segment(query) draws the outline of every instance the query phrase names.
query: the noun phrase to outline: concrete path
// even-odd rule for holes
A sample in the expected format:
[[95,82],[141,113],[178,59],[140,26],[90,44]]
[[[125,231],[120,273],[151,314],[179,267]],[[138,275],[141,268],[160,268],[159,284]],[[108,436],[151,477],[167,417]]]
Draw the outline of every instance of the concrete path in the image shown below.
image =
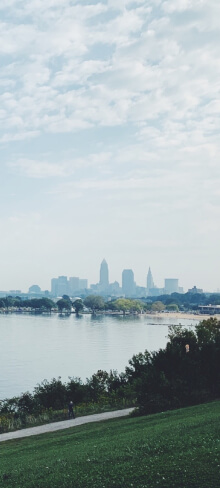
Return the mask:
[[88,423],[97,422],[109,419],[121,417],[129,415],[134,408],[128,408],[126,409],[120,410],[85,416],[74,419],[57,422],[52,423],[39,426],[2,434],[0,434],[0,442],[1,442],[13,439],[18,439],[35,435],[39,435],[45,433],[54,432],[60,430],[66,429]]

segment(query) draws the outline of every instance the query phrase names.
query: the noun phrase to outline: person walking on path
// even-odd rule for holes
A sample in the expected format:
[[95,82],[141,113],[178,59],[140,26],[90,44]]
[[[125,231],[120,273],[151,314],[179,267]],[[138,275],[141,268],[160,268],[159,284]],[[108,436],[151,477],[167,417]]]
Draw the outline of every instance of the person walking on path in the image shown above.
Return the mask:
[[75,416],[73,408],[73,403],[71,400],[68,407],[68,415],[69,419],[71,418],[75,419]]

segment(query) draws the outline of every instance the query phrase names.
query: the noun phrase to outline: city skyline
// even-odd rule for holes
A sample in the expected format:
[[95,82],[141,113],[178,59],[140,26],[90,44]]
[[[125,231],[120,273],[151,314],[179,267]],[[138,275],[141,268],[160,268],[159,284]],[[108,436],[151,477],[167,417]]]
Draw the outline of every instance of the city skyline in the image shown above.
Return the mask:
[[91,284],[99,281],[100,257],[106,256],[110,268],[109,280],[120,281],[122,269],[133,269],[136,283],[146,287],[146,269],[150,263],[156,285],[162,288],[164,277],[178,277],[185,290],[195,285],[205,290],[219,289],[220,194],[219,139],[220,76],[219,46],[220,6],[218,1],[148,0],[84,0],[53,0],[49,1],[11,0],[0,4],[2,40],[0,47],[1,72],[0,77],[0,147],[1,163],[0,222],[1,228],[0,251],[1,259],[0,290],[12,288],[26,290],[34,283],[39,283],[42,289],[49,289],[51,276],[86,276]]
[[[151,270],[151,266],[145,268],[144,274],[142,277],[142,281],[139,282],[136,278],[135,270],[130,268],[124,268],[117,272],[118,279],[115,278],[111,272],[111,268],[109,269],[108,263],[105,258],[99,264],[99,267],[96,273],[97,276],[97,280],[91,281],[86,276],[82,277],[82,273],[79,273],[80,276],[76,276],[76,274],[68,272],[65,276],[64,274],[57,275],[57,277],[49,278],[48,287],[43,287],[40,282],[38,283],[35,281],[28,285],[27,289],[23,289],[11,286],[8,289],[4,288],[0,289],[0,294],[2,291],[16,293],[16,292],[27,293],[30,288],[39,287],[41,291],[45,290],[53,293],[56,288],[56,282],[58,278],[63,279],[63,292],[59,295],[72,293],[69,291],[71,290],[81,290],[86,289],[91,291],[95,287],[97,293],[98,289],[102,294],[108,287],[118,283],[118,284],[122,293],[123,291],[123,273],[125,272],[132,273],[133,277],[132,278],[135,286],[146,289],[147,295],[152,288],[155,292],[158,291],[158,295],[166,290],[169,292],[169,287],[173,287],[173,291],[186,292],[194,287],[199,289],[200,291],[215,293],[219,293],[220,289],[201,289],[198,283],[190,283],[188,287],[179,286],[179,281],[182,286],[182,277],[178,278],[168,273],[169,278],[165,277],[160,277],[159,286],[157,280],[155,281]],[[70,283],[70,289],[68,284],[68,292],[67,289],[67,283],[68,279]],[[171,283],[166,286],[166,281]]]
[[[109,280],[109,268],[105,257],[100,264],[99,282],[88,284],[88,280],[77,277],[73,277],[61,276],[51,279],[51,287],[50,291],[52,296],[59,296],[68,295],[72,296],[77,293],[96,294],[100,294],[104,296],[119,296],[123,295],[128,297],[143,296],[157,296],[165,294],[178,293],[184,293],[183,287],[179,287],[179,278],[164,278],[164,285],[161,289],[155,285],[150,267],[149,267],[146,278],[146,286],[142,287],[135,280],[133,269],[122,269],[121,281],[115,281],[111,283]],[[198,288],[194,285],[193,290],[194,294],[198,289],[198,293],[204,291]],[[30,288],[34,291],[38,287],[35,285]]]
[[[164,287],[158,288],[154,283],[153,277],[150,266],[146,278],[146,286],[143,287],[136,283],[134,273],[132,269],[122,269],[121,281],[109,282],[109,270],[107,260],[103,259],[100,265],[99,282],[88,284],[88,280],[75,277],[60,276],[51,279],[51,287],[50,292],[53,297],[68,295],[73,296],[77,294],[99,294],[105,296],[119,296],[123,295],[128,297],[153,296],[158,296],[164,294],[170,294],[174,292],[179,293],[184,293],[183,287],[179,287],[179,280],[176,278],[164,278]],[[38,286],[34,285],[29,289],[29,292],[38,294],[39,290],[37,291]],[[194,285],[194,293],[196,288]]]
[[35,283],[29,286],[28,291],[18,289],[0,290],[0,294],[9,292],[9,294],[16,295],[28,293],[35,295],[41,294],[45,292],[51,294],[53,296],[59,296],[66,295],[73,296],[77,293],[98,294],[109,296],[118,296],[123,295],[132,296],[157,296],[165,294],[170,294],[174,292],[183,293],[190,290],[192,293],[213,292],[219,292],[219,290],[204,290],[194,285],[185,290],[182,286],[179,286],[179,278],[163,278],[163,286],[158,287],[154,280],[150,265],[145,277],[145,286],[140,285],[135,279],[135,275],[133,269],[123,269],[121,272],[121,279],[118,281],[113,279],[109,281],[109,268],[105,257],[101,262],[99,270],[99,281],[90,284],[87,278],[65,275],[51,278],[49,287],[45,290],[38,284]]
[[74,276],[69,273],[66,275],[62,274],[49,279],[49,287],[43,288],[40,283],[32,282],[27,289],[23,289],[14,287],[0,289],[0,292],[10,292],[13,294],[26,293],[33,288],[33,292],[37,293],[37,288],[42,291],[49,291],[56,295],[56,283],[59,277],[63,284],[63,291],[59,293],[59,295],[66,294],[70,294],[75,290],[89,290],[92,294],[92,290],[98,291],[102,294],[104,292],[110,287],[115,284],[120,287],[121,292],[123,292],[123,272],[133,273],[132,281],[136,287],[146,289],[147,294],[153,289],[155,294],[163,294],[166,289],[170,292],[169,287],[173,288],[173,291],[184,293],[196,287],[200,291],[215,293],[219,293],[220,289],[202,289],[194,283],[195,284],[188,286],[185,290],[183,286],[179,287],[179,281],[182,285],[182,279],[172,277],[169,273],[169,278],[163,277],[160,281],[160,286],[155,282],[151,271],[151,267],[146,268],[146,273],[141,282],[136,281],[135,271],[129,267],[121,270],[119,280],[115,280],[113,275],[109,280],[109,267],[105,258],[101,262],[97,275],[99,278],[92,283],[87,277],[78,276]]

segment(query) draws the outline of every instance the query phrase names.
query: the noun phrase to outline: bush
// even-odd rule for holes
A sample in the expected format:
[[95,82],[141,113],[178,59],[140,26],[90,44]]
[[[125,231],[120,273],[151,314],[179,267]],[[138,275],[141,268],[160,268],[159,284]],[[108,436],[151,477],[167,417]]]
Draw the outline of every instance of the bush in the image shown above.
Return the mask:
[[200,323],[196,328],[195,332],[176,326],[170,328],[169,337],[169,341],[165,349],[152,353],[147,352],[134,356],[130,362],[131,367],[126,369],[130,381],[133,381],[137,396],[137,401],[140,413],[152,413],[175,408],[191,405],[219,398],[220,394],[220,322],[211,318]]

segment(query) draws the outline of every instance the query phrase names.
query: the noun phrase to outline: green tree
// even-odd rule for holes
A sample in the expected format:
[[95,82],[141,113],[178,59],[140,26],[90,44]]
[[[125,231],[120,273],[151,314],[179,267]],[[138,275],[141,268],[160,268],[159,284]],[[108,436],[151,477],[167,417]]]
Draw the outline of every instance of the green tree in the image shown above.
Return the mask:
[[143,310],[147,312],[147,311],[151,311],[152,307],[152,304],[150,303],[143,303]]
[[55,410],[64,408],[67,404],[67,390],[66,385],[62,383],[61,378],[62,377],[58,377],[58,379],[54,378],[50,381],[45,380],[40,384],[34,388],[34,397],[35,401],[42,407],[47,409],[51,408]]
[[114,303],[115,309],[123,312],[123,314],[124,316],[126,312],[129,312],[132,306],[132,300],[123,298],[118,298]]
[[160,312],[161,312],[165,309],[165,305],[160,301],[155,301],[152,305],[151,309],[153,310],[151,311]]
[[179,312],[179,308],[177,304],[173,303],[171,303],[167,305],[166,308],[169,312],[170,311]]
[[8,296],[4,298],[5,307],[7,308],[7,312],[9,308],[12,307],[13,307],[13,298],[10,296]]
[[0,299],[0,308],[5,308],[6,304],[5,306],[5,301],[2,299]]
[[130,311],[131,312],[136,312],[140,313],[143,308],[143,306],[142,302],[141,302],[137,300],[131,300]]
[[105,307],[105,303],[102,297],[97,295],[88,295],[84,300],[84,304],[87,308],[91,309],[93,314],[95,313],[95,311],[103,310]]
[[64,294],[62,297],[62,298],[71,302],[70,297],[68,295]]
[[205,345],[214,344],[218,344],[220,340],[220,321],[215,318],[209,318],[211,319],[201,321],[196,327],[195,326],[199,346],[201,347]]
[[46,298],[42,298],[39,300],[40,308],[43,309],[44,309],[51,312],[52,308],[55,308],[55,304],[51,299],[44,297]]
[[100,398],[102,396],[106,393],[107,389],[108,374],[107,372],[102,370],[98,370],[96,374],[93,374],[91,378],[87,380],[87,384],[91,393],[92,399],[92,400],[97,402]]
[[21,308],[22,304],[21,306],[22,303],[21,300],[20,300],[16,297],[14,298],[13,299],[13,306],[16,307]]
[[198,345],[200,360],[200,376],[204,379],[203,383],[205,390],[210,392],[213,399],[220,395],[220,321],[215,318],[211,318],[201,322],[195,327],[197,336]]
[[61,298],[63,299],[58,300],[56,304],[58,308],[58,310],[62,313],[64,309],[66,312],[70,312],[71,310],[71,302],[68,300]]
[[74,404],[87,402],[91,400],[91,397],[88,386],[87,384],[83,384],[81,378],[77,377],[69,377],[69,381],[66,386],[68,399],[68,402],[72,400],[73,400]]
[[83,303],[81,299],[78,299],[72,302],[73,306],[75,309],[76,314],[80,314],[78,313],[83,310]]
[[114,311],[116,310],[115,304],[116,300],[114,299],[110,301],[105,303],[105,310],[109,310]]
[[40,310],[41,306],[40,308],[40,299],[35,298],[28,300],[28,305],[26,305],[32,309],[36,310]]
[[167,409],[176,408],[212,400],[219,398],[220,394],[220,322],[216,319],[209,319],[201,322],[195,327],[195,331],[184,328],[180,326],[172,326],[169,331],[169,340],[165,349],[150,353],[147,351],[143,354],[135,355],[129,363],[130,365],[126,370],[127,377],[129,382],[134,385],[140,412],[147,414]]

